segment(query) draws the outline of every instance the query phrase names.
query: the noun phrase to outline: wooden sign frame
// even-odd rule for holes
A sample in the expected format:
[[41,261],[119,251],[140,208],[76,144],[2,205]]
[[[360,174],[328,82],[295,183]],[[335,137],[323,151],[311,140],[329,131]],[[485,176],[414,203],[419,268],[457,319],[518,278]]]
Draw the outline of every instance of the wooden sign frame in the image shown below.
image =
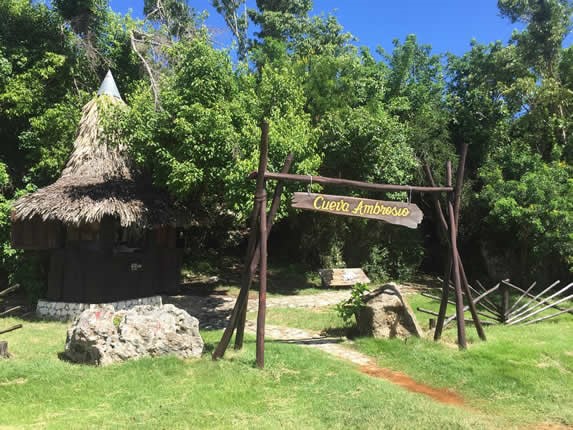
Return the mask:
[[[431,187],[388,184],[376,184],[339,178],[288,174],[293,161],[292,153],[288,156],[280,173],[267,172],[269,123],[263,122],[261,128],[260,156],[258,170],[250,175],[250,179],[256,179],[254,206],[250,219],[250,233],[245,264],[241,280],[241,288],[227,326],[219,343],[212,354],[214,360],[223,356],[236,329],[235,349],[241,349],[243,344],[249,290],[256,272],[259,268],[259,289],[256,342],[256,363],[259,368],[264,368],[264,351],[267,275],[267,242],[274,218],[278,210],[284,182],[314,183],[347,187],[360,190],[390,192],[403,191],[429,193],[434,202],[440,233],[449,250],[437,323],[434,335],[435,341],[440,338],[445,318],[451,279],[454,285],[455,295],[458,347],[462,349],[467,348],[464,313],[465,311],[463,294],[467,299],[468,305],[477,333],[482,340],[486,340],[459,254],[457,243],[458,226],[465,161],[468,149],[467,144],[462,145],[457,173],[455,189],[452,185],[452,169],[449,160],[446,165],[446,187],[436,186],[428,164],[425,168]],[[333,213],[339,215],[347,215],[340,204],[336,210],[336,199],[348,201],[350,212],[350,199],[356,198],[307,193],[295,193],[295,207]],[[396,208],[405,207],[412,211],[414,205],[396,202],[388,202],[358,198],[354,203],[374,205],[367,217],[389,222],[389,218],[383,219],[384,215],[374,214],[376,204],[381,205],[391,204]],[[266,180],[274,180],[278,181],[268,214],[267,209]],[[311,197],[322,196],[324,200],[334,198],[334,205],[327,205],[325,210],[317,209]],[[421,215],[417,214],[405,223],[407,216],[403,216],[401,222],[392,222],[411,228]],[[446,214],[445,216],[438,196],[442,193],[446,193]],[[393,217],[390,213],[391,221],[397,221],[398,215]]]

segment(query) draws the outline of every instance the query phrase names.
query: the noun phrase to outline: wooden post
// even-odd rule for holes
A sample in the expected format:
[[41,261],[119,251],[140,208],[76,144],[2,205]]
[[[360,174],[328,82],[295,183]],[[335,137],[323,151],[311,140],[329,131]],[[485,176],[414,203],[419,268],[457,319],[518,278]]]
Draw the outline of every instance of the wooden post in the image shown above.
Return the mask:
[[267,198],[264,186],[262,192],[257,196],[260,200],[260,215],[259,219],[260,235],[260,259],[259,282],[259,296],[257,322],[256,343],[256,359],[257,367],[264,368],[264,345],[265,329],[266,307],[267,270],[267,219],[266,208]]
[[448,209],[450,221],[451,255],[452,254],[453,277],[455,289],[456,303],[457,330],[458,340],[458,345],[460,349],[466,349],[467,347],[465,328],[464,309],[461,282],[459,269],[459,265],[457,249],[457,229],[455,223],[455,218],[452,200],[448,201]]
[[[468,144],[464,143],[462,146],[456,176],[456,182],[453,197],[454,222],[457,231],[459,224],[461,201],[461,197],[463,186],[463,181],[468,148]],[[485,341],[486,337],[485,332],[479,318],[477,310],[471,294],[468,280],[456,245],[457,257],[461,279],[461,286],[466,296],[469,308],[477,333],[481,340]]]
[[452,264],[451,251],[449,255],[448,255],[445,267],[444,276],[440,306],[436,325],[434,333],[434,340],[437,341],[441,338],[441,335],[443,330],[446,314],[448,302],[449,288],[450,278],[452,270]]
[[[437,321],[435,325],[434,340],[438,341],[441,337],[444,325],[449,297],[449,285],[451,277],[452,267],[451,251],[449,251],[445,264],[442,291],[439,310],[437,316]],[[437,219],[437,225],[438,233],[443,243],[450,249],[448,232],[449,226],[444,216],[440,202],[436,194],[431,194]],[[430,166],[426,163],[424,166],[425,171],[431,186],[436,188],[436,184],[433,177]],[[451,170],[450,173],[446,172],[448,185],[451,186]]]
[[467,299],[470,312],[472,316],[477,333],[481,340],[486,341],[487,339],[480,319],[477,310],[475,302],[472,297],[469,285],[461,259],[458,254],[458,262],[461,276],[462,286],[465,295]]
[[[245,262],[245,267],[241,284],[241,288],[244,288],[244,283],[246,282],[247,295],[260,260],[260,241],[259,241],[253,254],[249,254]],[[280,201],[284,184],[280,180],[276,186],[267,220],[267,240],[272,228],[273,222],[280,205]],[[242,348],[243,344],[247,310],[248,310],[248,300],[244,301],[239,313],[234,348],[237,350]],[[293,155],[291,152],[287,157],[282,168],[281,172],[288,173],[292,165],[293,159]],[[248,273],[244,272],[248,269]]]
[[[247,261],[251,261],[255,251],[256,246],[257,228],[257,221],[260,214],[260,201],[257,197],[264,188],[265,184],[264,177],[268,163],[268,140],[269,126],[267,122],[263,121],[261,125],[261,131],[260,154],[256,187],[254,206],[251,216],[250,225],[251,228],[247,252]],[[227,348],[237,324],[243,302],[248,301],[248,295],[247,282],[242,284],[240,292],[230,317],[229,322],[224,332],[220,341],[212,355],[213,360],[221,358],[224,354]],[[248,269],[248,264],[244,270],[243,275]]]
[[12,326],[6,329],[0,330],[0,334],[4,334],[21,328],[23,327],[22,324],[18,324],[13,326]]
[[461,197],[463,185],[463,180],[468,149],[468,143],[462,144],[456,177],[456,183],[454,193],[454,202],[455,222],[457,227],[459,225],[459,221],[461,206]]
[[0,358],[4,358],[8,357],[8,343],[5,341],[0,341]]
[[[450,247],[452,266],[452,271],[455,290],[457,326],[457,333],[458,345],[460,349],[466,349],[467,347],[465,328],[464,307],[462,292],[461,279],[459,269],[459,256],[457,248],[457,226],[455,222],[454,204],[455,200],[455,194],[449,193],[447,205],[448,211],[449,231]],[[452,175],[451,162],[447,161],[446,168],[447,185],[451,187]]]
[[506,323],[508,319],[509,315],[508,316],[509,310],[509,290],[508,286],[504,283],[502,283],[500,287],[501,297],[501,307],[500,311],[502,319],[502,323]]

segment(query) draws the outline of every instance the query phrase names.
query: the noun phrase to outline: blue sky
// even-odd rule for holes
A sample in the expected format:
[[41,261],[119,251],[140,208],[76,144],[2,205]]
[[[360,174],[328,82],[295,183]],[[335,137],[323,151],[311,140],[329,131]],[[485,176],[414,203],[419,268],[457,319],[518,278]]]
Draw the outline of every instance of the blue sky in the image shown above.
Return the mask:
[[[313,14],[333,12],[345,29],[358,39],[357,45],[370,47],[373,51],[378,45],[391,52],[393,39],[397,38],[403,40],[409,34],[416,34],[420,43],[431,45],[434,53],[442,53],[449,52],[460,55],[469,50],[470,42],[472,38],[483,44],[499,40],[507,43],[513,30],[519,26],[499,16],[496,0],[367,0],[315,0]],[[206,10],[209,14],[206,24],[214,33],[217,46],[228,47],[232,38],[221,17],[212,9],[210,0],[189,0],[189,4],[197,10]],[[125,12],[132,8],[134,16],[141,16],[143,0],[110,0],[110,5],[114,11]],[[255,7],[255,0],[247,0],[248,7]],[[569,37],[566,44],[572,43]]]

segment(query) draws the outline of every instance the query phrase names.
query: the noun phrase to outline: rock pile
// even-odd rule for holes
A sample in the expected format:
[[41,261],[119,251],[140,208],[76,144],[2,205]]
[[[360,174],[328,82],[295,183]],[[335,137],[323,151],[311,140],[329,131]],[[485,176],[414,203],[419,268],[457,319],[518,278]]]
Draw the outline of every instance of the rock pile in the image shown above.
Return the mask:
[[160,307],[146,305],[136,306],[128,310],[115,311],[113,306],[108,305],[86,310],[77,317],[67,334],[64,356],[73,362],[100,365],[104,365],[135,358],[173,354],[183,358],[199,357],[203,349],[203,341],[199,333],[199,321],[185,311],[167,303]]

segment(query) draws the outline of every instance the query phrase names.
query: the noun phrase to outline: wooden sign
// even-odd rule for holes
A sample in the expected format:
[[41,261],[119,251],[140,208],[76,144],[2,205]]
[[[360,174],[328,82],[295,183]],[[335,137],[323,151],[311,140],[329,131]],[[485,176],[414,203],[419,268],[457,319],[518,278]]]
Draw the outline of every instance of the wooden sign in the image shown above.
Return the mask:
[[333,287],[346,286],[353,286],[358,283],[367,284],[371,282],[361,268],[346,268],[342,269],[323,269],[319,271],[323,286]]
[[383,201],[359,198],[300,192],[295,192],[291,206],[295,208],[323,212],[337,215],[359,217],[373,219],[382,221],[411,228],[416,228],[423,218],[423,213],[416,204],[390,201]]

